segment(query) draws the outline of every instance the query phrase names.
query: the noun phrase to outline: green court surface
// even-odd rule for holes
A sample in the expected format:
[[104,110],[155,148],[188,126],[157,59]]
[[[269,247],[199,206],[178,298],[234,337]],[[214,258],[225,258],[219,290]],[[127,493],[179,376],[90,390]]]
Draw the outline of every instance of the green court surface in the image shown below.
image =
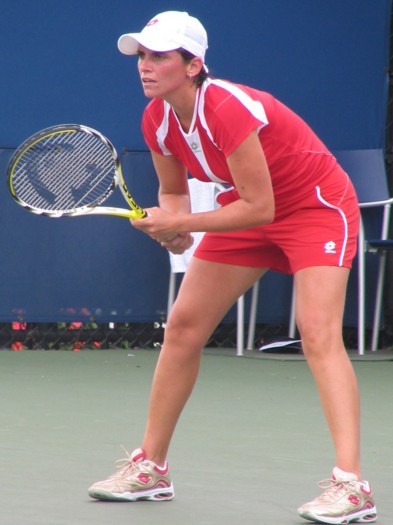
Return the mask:
[[[333,459],[333,451],[312,377],[303,359],[259,358],[253,355],[241,358],[220,350],[205,352],[197,385],[179,423],[168,458],[176,493],[172,502],[103,503],[91,500],[87,495],[87,487],[114,472],[114,461],[123,457],[122,444],[131,451],[140,444],[144,426],[151,380],[158,354],[158,350],[36,351],[13,352],[4,350],[0,352],[0,393],[2,404],[0,415],[0,502],[0,525],[153,525],[237,525],[241,523],[267,525],[298,525],[306,522],[297,516],[297,506],[319,495],[318,480],[330,477]],[[393,523],[392,487],[393,483],[393,353],[382,359],[355,359],[354,366],[358,377],[362,399],[362,445],[364,477],[372,483],[380,516],[378,523],[385,525]]]

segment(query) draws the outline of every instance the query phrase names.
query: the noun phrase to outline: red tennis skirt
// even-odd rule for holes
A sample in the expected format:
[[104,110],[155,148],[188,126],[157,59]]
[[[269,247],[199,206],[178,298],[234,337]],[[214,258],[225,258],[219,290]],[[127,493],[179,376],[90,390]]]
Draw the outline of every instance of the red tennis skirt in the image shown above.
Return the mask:
[[[338,177],[333,185],[317,186],[310,188],[307,196],[299,201],[294,200],[289,206],[285,202],[276,203],[276,220],[270,224],[232,232],[207,232],[194,253],[195,257],[209,261],[251,267],[269,268],[280,272],[292,274],[304,268],[318,266],[334,266],[351,268],[357,249],[357,239],[359,224],[359,207],[355,191],[346,173],[344,177]],[[236,190],[225,194],[225,205],[239,198]],[[291,210],[287,215],[280,210]]]

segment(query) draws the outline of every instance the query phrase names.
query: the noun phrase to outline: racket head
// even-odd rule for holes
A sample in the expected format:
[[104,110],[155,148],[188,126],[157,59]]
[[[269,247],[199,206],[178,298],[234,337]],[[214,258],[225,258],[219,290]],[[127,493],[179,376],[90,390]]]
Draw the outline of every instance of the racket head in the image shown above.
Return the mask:
[[[99,208],[100,204],[108,198],[118,184],[125,185],[121,170],[120,159],[112,143],[98,131],[83,125],[75,124],[62,124],[46,128],[31,136],[17,148],[10,160],[7,171],[7,181],[10,192],[16,202],[31,212],[54,217],[82,215],[94,212],[99,213],[115,214],[112,208]],[[129,194],[132,201],[127,200],[132,208],[127,216],[138,219],[146,213],[138,207]]]

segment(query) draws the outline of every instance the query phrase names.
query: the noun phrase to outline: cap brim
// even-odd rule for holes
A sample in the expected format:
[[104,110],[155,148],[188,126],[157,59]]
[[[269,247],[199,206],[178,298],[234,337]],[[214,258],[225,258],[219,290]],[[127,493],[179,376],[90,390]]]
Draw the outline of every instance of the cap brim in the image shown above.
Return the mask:
[[128,55],[133,55],[137,54],[137,50],[139,45],[139,41],[135,38],[141,35],[137,33],[131,33],[129,34],[125,34],[119,37],[118,42],[118,48],[121,53]]
[[179,48],[179,44],[172,40],[168,40],[161,38],[152,38],[152,36],[147,36],[140,33],[123,34],[118,40],[118,48],[122,54],[133,55],[137,54],[139,45],[141,45],[152,51],[164,52],[174,50]]

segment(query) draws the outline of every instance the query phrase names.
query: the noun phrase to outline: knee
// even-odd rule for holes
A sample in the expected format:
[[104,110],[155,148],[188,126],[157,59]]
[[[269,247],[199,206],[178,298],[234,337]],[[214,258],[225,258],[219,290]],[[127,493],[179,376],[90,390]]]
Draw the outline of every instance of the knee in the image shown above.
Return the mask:
[[307,320],[307,322],[299,323],[298,327],[302,343],[303,351],[307,359],[320,359],[329,358],[332,352],[342,351],[345,350],[342,335],[342,329],[341,324],[330,323],[325,319],[322,320],[315,318]]
[[164,333],[164,345],[174,347],[180,346],[185,349],[192,352],[192,350],[199,351],[206,343],[206,336],[203,335],[203,331],[200,327],[198,321],[195,316],[178,309],[174,309],[169,316]]
[[171,312],[168,318],[165,328],[165,333],[167,337],[174,333],[177,337],[180,335],[185,335],[188,331],[192,332],[195,322],[192,315],[179,308],[175,309],[175,307]]

